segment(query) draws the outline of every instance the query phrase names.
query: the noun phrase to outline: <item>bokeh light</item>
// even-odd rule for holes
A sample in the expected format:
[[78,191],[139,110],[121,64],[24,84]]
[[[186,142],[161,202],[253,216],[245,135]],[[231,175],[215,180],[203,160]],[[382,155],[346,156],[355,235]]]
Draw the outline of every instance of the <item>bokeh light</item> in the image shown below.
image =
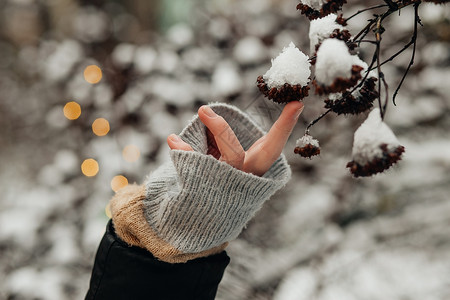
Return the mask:
[[72,101],[67,103],[66,103],[63,109],[64,116],[68,119],[71,120],[75,120],[79,118],[81,114],[81,106],[76,102]]
[[88,83],[95,84],[99,82],[102,78],[102,72],[100,68],[98,66],[94,65],[90,65],[86,67],[84,71],[84,78]]
[[105,136],[110,131],[110,127],[109,123],[106,119],[102,118],[99,118],[95,120],[92,125],[92,131],[98,136]]
[[111,187],[114,192],[116,192],[125,187],[128,185],[128,179],[122,175],[116,175],[111,181]]
[[112,218],[112,216],[110,208],[110,203],[108,203],[105,208],[105,212],[106,216],[110,219]]
[[82,173],[86,176],[88,177],[92,177],[96,175],[97,174],[99,170],[99,166],[97,161],[93,159],[87,159],[85,160],[84,160],[81,166]]
[[122,154],[122,155],[125,161],[130,162],[136,162],[140,157],[140,150],[137,146],[133,145],[128,145],[123,149]]

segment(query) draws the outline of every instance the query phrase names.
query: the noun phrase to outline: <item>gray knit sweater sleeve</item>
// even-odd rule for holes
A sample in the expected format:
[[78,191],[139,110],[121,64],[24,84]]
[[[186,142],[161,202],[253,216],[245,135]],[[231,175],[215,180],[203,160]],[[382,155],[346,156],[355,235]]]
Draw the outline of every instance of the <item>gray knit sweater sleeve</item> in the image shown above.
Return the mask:
[[[179,136],[193,147],[194,151],[170,150],[171,160],[151,173],[145,182],[146,190],[146,196],[144,202],[144,216],[154,231],[164,240],[179,250],[185,253],[195,253],[215,247],[236,238],[246,224],[260,208],[265,201],[288,182],[292,173],[283,154],[262,177],[241,171],[206,154],[208,149],[205,127],[197,115]],[[227,121],[246,151],[264,132],[248,116],[238,109],[232,106],[224,104],[211,104],[210,107]]]

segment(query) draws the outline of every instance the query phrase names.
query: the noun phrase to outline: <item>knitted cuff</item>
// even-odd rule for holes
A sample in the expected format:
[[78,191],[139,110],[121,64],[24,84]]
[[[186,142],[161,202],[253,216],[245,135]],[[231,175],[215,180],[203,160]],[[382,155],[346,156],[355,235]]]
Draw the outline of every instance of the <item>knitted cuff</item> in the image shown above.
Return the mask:
[[208,256],[222,252],[227,245],[227,242],[217,247],[196,253],[184,253],[175,248],[159,237],[153,230],[147,222],[144,216],[143,201],[146,196],[145,187],[132,184],[118,191],[115,196],[111,199],[110,204],[111,212],[116,234],[125,242],[130,245],[140,247],[145,249],[152,253],[157,258],[163,261],[171,263],[182,263],[196,258]]
[[[269,197],[286,184],[290,177],[291,172],[284,155],[281,155],[268,171],[262,177],[241,171],[206,154],[208,148],[205,127],[197,115],[179,136],[192,146],[195,151],[170,150],[171,161],[163,165],[150,175],[145,184],[147,193],[143,201],[146,220],[152,229],[157,235],[183,253],[195,253],[216,247],[237,237],[247,223]],[[232,106],[221,104],[214,104],[209,106],[227,121],[245,150],[265,133],[242,112]]]

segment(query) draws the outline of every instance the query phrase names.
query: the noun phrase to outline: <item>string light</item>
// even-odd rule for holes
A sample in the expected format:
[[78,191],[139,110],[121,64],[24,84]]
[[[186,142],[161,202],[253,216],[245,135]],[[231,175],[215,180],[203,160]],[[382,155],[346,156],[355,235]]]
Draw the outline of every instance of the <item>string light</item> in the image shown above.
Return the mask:
[[99,170],[99,166],[97,161],[93,159],[87,159],[85,160],[84,160],[81,166],[82,173],[86,176],[88,177],[92,177],[96,175],[97,174]]
[[71,120],[75,120],[79,118],[81,114],[81,108],[79,104],[76,102],[73,101],[66,103],[63,109],[64,116],[68,119]]
[[111,187],[114,192],[116,192],[125,187],[128,185],[128,179],[122,175],[116,175],[111,181]]
[[95,84],[99,82],[102,78],[102,72],[100,68],[98,66],[94,65],[90,65],[86,67],[84,71],[84,78],[88,83]]
[[110,127],[109,123],[106,119],[102,118],[99,118],[95,120],[92,125],[92,131],[98,136],[105,136],[110,131]]
[[129,162],[133,162],[137,161],[140,157],[140,150],[137,146],[133,145],[128,145],[123,149],[122,154],[122,155],[125,161]]

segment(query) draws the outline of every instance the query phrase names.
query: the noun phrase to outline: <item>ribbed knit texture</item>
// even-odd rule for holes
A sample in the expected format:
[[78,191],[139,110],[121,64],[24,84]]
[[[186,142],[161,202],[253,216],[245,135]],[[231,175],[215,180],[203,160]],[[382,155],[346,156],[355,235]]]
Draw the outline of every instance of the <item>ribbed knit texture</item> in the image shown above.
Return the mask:
[[[179,136],[193,147],[194,151],[170,150],[171,160],[150,174],[145,183],[147,193],[144,201],[144,215],[152,229],[158,236],[183,253],[195,253],[216,247],[237,237],[247,223],[261,207],[266,200],[287,183],[292,173],[283,154],[262,177],[241,171],[206,154],[208,149],[205,126],[196,115]],[[224,104],[211,104],[210,107],[227,121],[246,151],[260,137],[266,133],[246,115],[235,107]]]

